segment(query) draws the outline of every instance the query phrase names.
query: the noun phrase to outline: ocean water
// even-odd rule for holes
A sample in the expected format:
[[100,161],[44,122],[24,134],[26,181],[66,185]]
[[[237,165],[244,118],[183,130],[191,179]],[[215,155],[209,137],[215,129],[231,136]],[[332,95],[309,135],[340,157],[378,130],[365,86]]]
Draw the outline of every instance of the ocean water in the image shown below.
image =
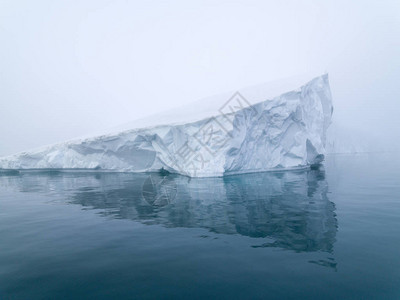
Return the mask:
[[85,172],[64,172],[2,173],[0,177],[0,299],[211,299],[400,299],[400,163],[394,154],[329,155],[322,168],[303,171],[250,174],[217,178],[195,179],[174,175]]

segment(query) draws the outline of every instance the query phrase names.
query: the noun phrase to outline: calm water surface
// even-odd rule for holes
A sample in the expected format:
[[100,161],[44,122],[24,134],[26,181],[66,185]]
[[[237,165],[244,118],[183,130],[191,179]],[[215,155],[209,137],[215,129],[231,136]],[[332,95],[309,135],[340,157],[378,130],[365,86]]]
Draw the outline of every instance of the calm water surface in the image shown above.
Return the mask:
[[400,299],[400,163],[395,155],[338,155],[328,157],[322,169],[305,171],[251,174],[221,178],[191,179],[181,176],[154,174],[89,173],[72,173],[50,172],[0,175],[0,299],[116,299],[121,298],[206,299],[210,298],[231,299],[259,298],[264,299]]

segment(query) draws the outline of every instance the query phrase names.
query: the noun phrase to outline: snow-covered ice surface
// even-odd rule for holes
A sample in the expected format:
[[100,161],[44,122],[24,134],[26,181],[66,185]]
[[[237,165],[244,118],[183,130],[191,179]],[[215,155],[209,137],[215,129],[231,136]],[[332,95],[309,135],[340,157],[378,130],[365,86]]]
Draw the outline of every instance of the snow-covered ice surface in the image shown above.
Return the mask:
[[194,177],[220,176],[232,174],[307,167],[321,162],[324,158],[326,134],[327,129],[330,124],[333,109],[327,73],[326,74],[315,78],[302,86],[298,78],[283,82],[276,82],[244,89],[235,93],[211,97],[194,103],[180,109],[160,114],[125,125],[119,132],[66,142],[31,151],[0,158],[0,169],[89,169],[140,172],[149,172],[162,170]]

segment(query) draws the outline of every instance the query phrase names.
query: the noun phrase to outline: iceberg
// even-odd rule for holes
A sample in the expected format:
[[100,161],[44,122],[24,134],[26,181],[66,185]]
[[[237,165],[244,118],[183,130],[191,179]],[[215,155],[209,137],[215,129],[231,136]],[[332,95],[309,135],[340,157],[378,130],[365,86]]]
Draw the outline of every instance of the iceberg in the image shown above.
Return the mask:
[[333,110],[328,75],[324,74],[302,85],[298,78],[283,82],[279,81],[263,85],[243,89],[233,93],[207,98],[181,108],[128,124],[117,132],[69,141],[0,158],[0,168],[9,170],[46,169],[87,169],[107,171],[138,172],[164,172],[177,173],[192,177],[210,177],[244,173],[305,168],[321,163],[324,158],[325,150],[326,132],[330,124]]

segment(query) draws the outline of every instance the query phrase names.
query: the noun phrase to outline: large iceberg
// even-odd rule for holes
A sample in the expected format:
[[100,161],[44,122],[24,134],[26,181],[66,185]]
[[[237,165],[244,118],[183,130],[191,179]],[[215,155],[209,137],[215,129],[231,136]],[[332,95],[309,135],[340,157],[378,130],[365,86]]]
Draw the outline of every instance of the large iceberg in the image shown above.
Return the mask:
[[324,160],[326,132],[331,120],[333,108],[328,78],[327,74],[315,78],[302,86],[298,79],[273,83],[241,90],[232,94],[217,96],[201,100],[180,109],[161,114],[129,124],[121,131],[89,138],[75,140],[44,147],[33,151],[20,153],[0,159],[0,169],[88,169],[133,172],[154,172],[158,171],[176,173],[193,177],[223,176],[233,174],[309,167]]

